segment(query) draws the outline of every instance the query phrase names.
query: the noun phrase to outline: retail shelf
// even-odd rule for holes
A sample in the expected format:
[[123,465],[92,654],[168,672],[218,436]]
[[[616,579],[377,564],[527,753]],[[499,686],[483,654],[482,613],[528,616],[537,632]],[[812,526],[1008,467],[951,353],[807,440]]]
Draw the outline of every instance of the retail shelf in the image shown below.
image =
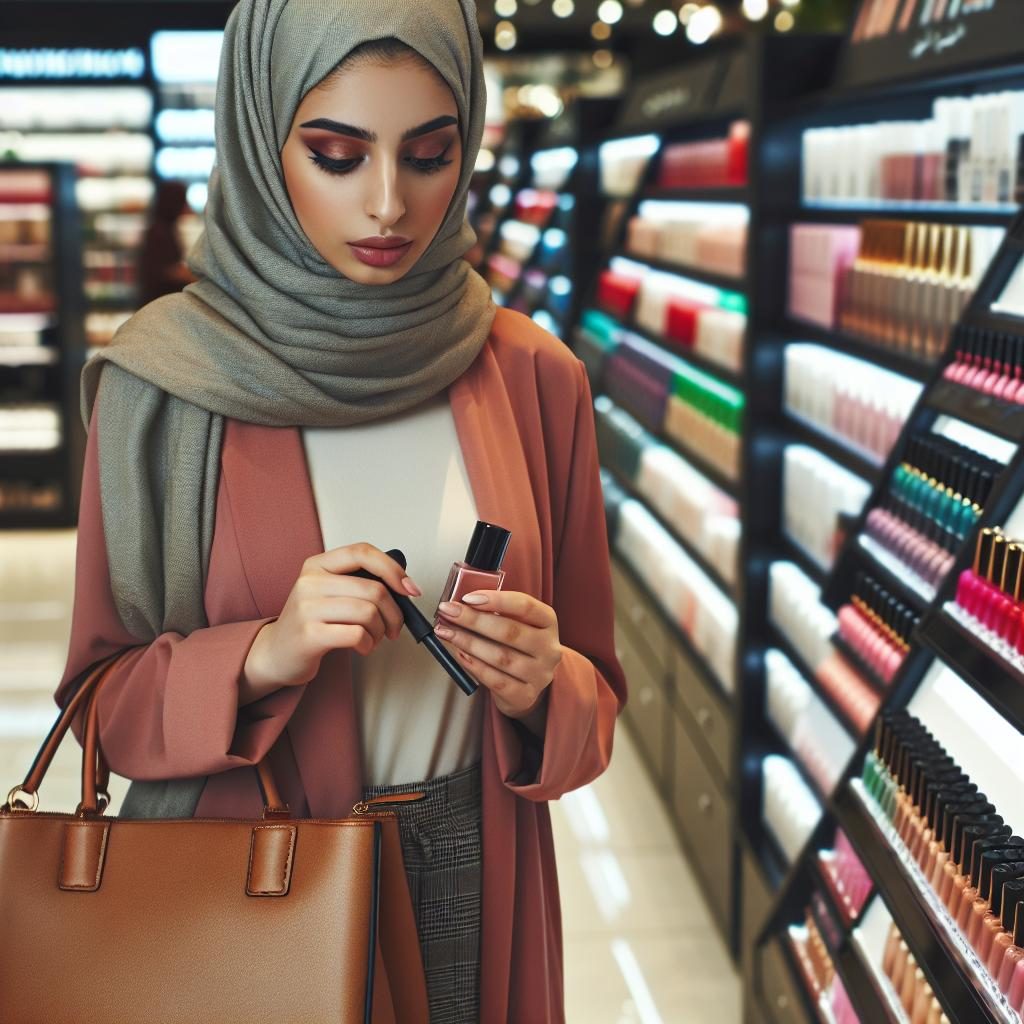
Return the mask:
[[711,668],[703,654],[698,651],[691,640],[673,619],[669,617],[645,580],[621,554],[614,552],[617,564],[646,598],[650,606],[658,615],[685,656],[690,661],[690,666],[712,692],[719,696],[731,706],[733,700],[715,671]]
[[1019,209],[1014,205],[969,205],[945,202],[865,201],[806,201],[793,210],[791,219],[818,222],[858,222],[873,219],[899,219],[935,223],[1006,227]]
[[884,346],[850,336],[837,329],[831,329],[795,318],[785,320],[782,329],[789,341],[811,341],[915,380],[923,382],[929,379],[933,371],[931,364],[915,356],[895,351]]
[[680,533],[636,487],[632,482],[622,475],[613,467],[604,466],[627,494],[643,504],[647,510],[720,590],[736,602],[735,587],[721,576],[719,572],[696,547],[693,543]]
[[929,648],[964,679],[1019,731],[1024,731],[1024,674],[1004,660],[982,640],[946,612],[938,609],[928,616],[919,630],[919,635]]
[[830,1016],[823,1008],[818,998],[814,996],[810,988],[812,977],[804,967],[792,937],[786,932],[779,936],[779,944],[782,951],[782,959],[790,973],[794,988],[800,992],[804,1005],[805,1014],[818,1024],[833,1024]]
[[765,827],[761,817],[750,820],[741,821],[739,833],[748,851],[758,864],[770,886],[776,893],[786,887],[792,867],[769,830]]
[[694,351],[681,348],[664,337],[638,325],[631,319],[624,321],[620,321],[625,329],[637,334],[646,340],[663,348],[682,361],[701,371],[717,378],[742,391],[745,389],[745,380],[742,371],[735,370],[718,363]]
[[768,625],[769,636],[768,643],[781,650],[799,671],[818,697],[826,706],[841,726],[854,741],[860,742],[859,730],[847,717],[845,713],[834,699],[820,683],[817,677],[785,635],[773,622]]
[[873,461],[868,454],[860,451],[840,437],[831,435],[796,412],[786,409],[784,413],[787,432],[793,434],[793,439],[817,449],[832,460],[873,485],[880,480],[882,472],[882,461]]
[[623,251],[620,255],[626,259],[647,265],[655,270],[675,275],[725,291],[743,293],[748,286],[746,279],[742,276],[735,276],[702,270],[693,266]]
[[917,589],[909,575],[912,571],[907,567],[902,567],[902,571],[897,571],[897,559],[879,547],[873,538],[860,535],[852,549],[869,568],[871,573],[888,589],[903,600],[919,615],[923,615],[932,600]]
[[821,851],[817,850],[809,859],[813,869],[813,873],[820,883],[819,887],[831,907],[832,911],[846,930],[856,926],[867,904],[867,899],[860,911],[855,913],[846,903],[839,889],[832,873],[826,866],[820,856]]
[[937,411],[961,420],[1017,444],[1024,440],[1024,405],[1005,402],[971,388],[966,387],[941,377],[930,388],[925,398],[926,404]]
[[770,738],[777,749],[777,753],[781,754],[793,763],[804,782],[813,794],[824,811],[829,802],[829,795],[809,770],[800,756],[770,718],[765,717],[765,726]]
[[828,573],[810,554],[801,543],[796,540],[783,529],[780,539],[781,552],[782,556],[796,563],[804,573],[820,587],[824,586]]
[[653,185],[642,191],[641,200],[660,200],[694,202],[715,202],[747,205],[750,200],[750,190],[745,186],[733,186],[690,188],[669,188]]
[[1019,1020],[1006,1003],[1002,1009],[987,988],[985,979],[970,968],[971,957],[937,898],[932,893],[915,862],[897,846],[898,839],[876,809],[860,780],[855,778],[837,791],[833,806],[839,823],[853,844],[861,861],[870,873],[894,920],[952,1024],[1018,1024]]

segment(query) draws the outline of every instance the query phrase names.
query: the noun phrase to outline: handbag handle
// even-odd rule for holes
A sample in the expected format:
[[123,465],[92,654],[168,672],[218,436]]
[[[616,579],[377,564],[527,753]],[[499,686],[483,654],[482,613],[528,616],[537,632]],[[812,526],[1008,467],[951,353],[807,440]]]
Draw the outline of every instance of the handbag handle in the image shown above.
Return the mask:
[[[23,783],[10,791],[7,802],[0,810],[35,812],[39,805],[39,788],[59,747],[78,712],[87,704],[82,759],[81,798],[76,813],[81,816],[103,812],[109,802],[109,795],[106,791],[110,772],[99,743],[98,710],[97,692],[113,671],[116,664],[128,651],[121,651],[96,663],[86,674],[84,679],[61,712],[42,745]],[[290,817],[289,807],[281,798],[266,756],[255,765],[264,798],[264,818]]]

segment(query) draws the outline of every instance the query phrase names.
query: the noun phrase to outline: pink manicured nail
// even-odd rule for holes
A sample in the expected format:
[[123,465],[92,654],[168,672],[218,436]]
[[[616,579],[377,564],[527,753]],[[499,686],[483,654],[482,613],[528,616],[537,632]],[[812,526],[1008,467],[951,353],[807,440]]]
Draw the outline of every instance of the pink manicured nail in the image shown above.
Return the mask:
[[480,605],[485,604],[488,600],[487,595],[477,594],[469,594],[462,598],[463,602],[472,605]]
[[449,617],[456,617],[461,614],[461,607],[456,603],[447,601],[439,603],[438,610],[440,613]]
[[435,634],[441,638],[447,640],[453,639],[455,635],[452,629],[439,625],[434,628]]
[[402,580],[402,584],[409,594],[417,597],[422,596],[423,592],[413,581],[410,577],[404,577]]

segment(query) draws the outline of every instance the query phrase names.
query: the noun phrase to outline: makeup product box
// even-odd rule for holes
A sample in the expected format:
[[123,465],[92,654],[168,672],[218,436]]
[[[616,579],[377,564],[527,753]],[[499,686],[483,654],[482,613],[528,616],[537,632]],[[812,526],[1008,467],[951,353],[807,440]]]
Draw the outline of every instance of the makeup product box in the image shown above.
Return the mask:
[[790,227],[790,250],[788,311],[790,316],[832,329],[836,326],[842,302],[847,274],[856,257],[860,241],[860,228],[844,225],[795,224]]
[[790,760],[779,755],[767,755],[762,762],[762,815],[764,823],[776,840],[779,847],[790,863],[796,859],[820,818],[821,808],[815,796]]

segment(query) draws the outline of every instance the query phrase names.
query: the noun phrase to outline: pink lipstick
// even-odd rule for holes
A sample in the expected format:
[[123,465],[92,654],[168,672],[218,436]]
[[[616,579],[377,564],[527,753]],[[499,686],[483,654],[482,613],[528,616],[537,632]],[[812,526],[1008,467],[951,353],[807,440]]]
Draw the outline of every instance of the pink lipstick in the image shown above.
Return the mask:
[[401,236],[375,236],[348,243],[355,257],[365,264],[375,267],[390,267],[399,262],[408,252],[412,245],[412,241]]

